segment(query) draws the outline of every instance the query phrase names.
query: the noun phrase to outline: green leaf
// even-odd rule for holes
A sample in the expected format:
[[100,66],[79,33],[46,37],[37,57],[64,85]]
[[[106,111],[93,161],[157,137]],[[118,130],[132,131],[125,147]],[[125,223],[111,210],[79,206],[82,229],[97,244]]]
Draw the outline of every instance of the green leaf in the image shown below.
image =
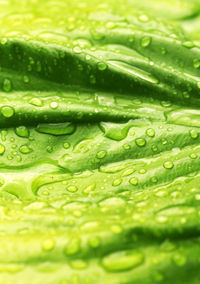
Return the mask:
[[111,283],[148,284],[199,284],[200,274],[199,270],[200,182],[200,51],[198,27],[200,6],[198,1],[175,0],[165,1],[128,0],[86,1],[20,1],[13,0],[0,3],[1,22],[0,41],[0,85],[1,91],[0,112],[0,278],[2,283],[93,284]]

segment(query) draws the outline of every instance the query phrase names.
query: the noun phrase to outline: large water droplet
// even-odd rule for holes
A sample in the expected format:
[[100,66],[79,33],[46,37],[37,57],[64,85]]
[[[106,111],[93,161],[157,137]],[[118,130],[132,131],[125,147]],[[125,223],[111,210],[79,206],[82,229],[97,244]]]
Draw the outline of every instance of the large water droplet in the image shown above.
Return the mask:
[[108,271],[111,272],[115,272],[129,270],[134,268],[142,264],[144,260],[144,258],[143,254],[140,253],[135,251],[120,251],[122,252],[113,253],[109,255],[104,257],[101,262],[103,267]]
[[13,110],[15,109],[9,106],[2,106],[1,111],[1,112],[4,117],[9,118],[13,116],[15,111]]
[[164,165],[163,163],[164,168],[168,169],[172,169],[174,166],[173,162],[171,161],[166,161],[165,163],[164,161]]
[[15,131],[18,136],[23,137],[27,137],[25,138],[29,137],[29,129],[25,126],[21,126],[17,127]]
[[56,136],[61,135],[72,134],[75,130],[76,126],[72,123],[68,122],[64,123],[52,124],[39,124],[35,130],[41,133],[54,135]]
[[28,145],[22,145],[21,147],[20,145],[19,151],[24,154],[27,154],[33,151]]

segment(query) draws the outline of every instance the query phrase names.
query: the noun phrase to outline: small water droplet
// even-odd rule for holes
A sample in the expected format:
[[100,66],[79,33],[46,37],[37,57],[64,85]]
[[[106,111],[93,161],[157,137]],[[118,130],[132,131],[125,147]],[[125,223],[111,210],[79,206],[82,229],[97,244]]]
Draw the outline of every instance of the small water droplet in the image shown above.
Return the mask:
[[145,36],[147,37],[144,37],[142,38],[141,43],[142,47],[148,47],[150,45],[151,41],[151,37]]
[[139,184],[138,183],[138,179],[135,177],[134,177],[129,180],[130,184],[135,185]]
[[52,102],[51,101],[50,106],[52,109],[56,109],[58,107],[58,103],[56,102]]
[[70,143],[66,142],[63,144],[64,149],[65,148],[66,149],[70,148]]
[[33,98],[28,102],[31,104],[35,106],[40,107],[43,105],[43,101],[42,103],[41,99],[37,98]]
[[155,132],[154,129],[150,128],[146,130],[146,134],[150,137],[154,137],[155,136]]
[[191,159],[196,159],[197,157],[198,156],[194,153],[190,154],[190,156]]
[[137,138],[135,141],[136,145],[140,147],[144,147],[146,144],[146,140],[142,138]]
[[133,169],[128,169],[124,171],[122,175],[122,177],[128,176],[132,174],[135,170]]
[[55,241],[52,239],[47,239],[43,241],[42,244],[42,249],[46,251],[48,251],[52,250],[55,246]]
[[193,129],[189,131],[189,133],[191,137],[191,138],[196,139],[198,136],[198,132],[194,129]]
[[80,54],[82,51],[80,47],[79,46],[75,46],[73,49],[73,50],[76,54]]
[[67,191],[68,191],[73,193],[78,191],[78,188],[74,185],[70,185],[72,186],[67,187]]
[[122,183],[122,179],[118,179],[114,180],[112,184],[113,186],[117,186],[121,184]]
[[156,145],[152,145],[151,149],[152,149],[153,152],[157,152],[158,151],[158,147]]
[[93,183],[89,185],[83,190],[83,193],[88,194],[92,191],[94,191],[95,187],[96,187],[96,183]]
[[[86,268],[88,267],[88,263],[84,260],[80,259],[75,259],[71,261],[70,262],[70,266],[74,269],[78,269],[78,270],[82,269],[81,270]],[[74,280],[73,283],[75,283]],[[78,283],[77,281],[76,283]]]
[[12,107],[8,106],[2,106],[1,111],[2,115],[7,118],[9,118],[13,116],[15,111],[14,110]]
[[106,151],[102,150],[103,151],[99,151],[96,156],[98,159],[101,159],[105,157],[107,153]]
[[107,69],[107,64],[103,62],[99,62],[97,65],[98,69],[101,71],[103,71]]
[[113,22],[109,22],[107,23],[106,24],[106,28],[111,29],[115,28],[116,24]]
[[163,167],[167,169],[171,169],[175,166],[174,165],[172,161],[166,161],[165,163],[164,161]]
[[195,69],[198,69],[200,66],[200,59],[194,59],[193,61],[193,65]]

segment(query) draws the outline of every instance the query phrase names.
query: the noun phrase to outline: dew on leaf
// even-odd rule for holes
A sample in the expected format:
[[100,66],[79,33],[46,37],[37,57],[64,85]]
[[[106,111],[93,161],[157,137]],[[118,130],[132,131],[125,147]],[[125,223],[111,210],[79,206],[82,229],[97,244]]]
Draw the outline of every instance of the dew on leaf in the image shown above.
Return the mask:
[[14,112],[14,108],[10,106],[2,106],[1,108],[1,112],[4,117],[9,118],[13,116],[15,111]]

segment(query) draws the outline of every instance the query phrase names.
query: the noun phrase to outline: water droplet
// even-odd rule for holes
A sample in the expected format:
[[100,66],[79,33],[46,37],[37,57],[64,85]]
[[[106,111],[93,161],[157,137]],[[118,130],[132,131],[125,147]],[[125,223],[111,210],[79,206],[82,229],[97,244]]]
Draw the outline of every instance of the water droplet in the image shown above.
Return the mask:
[[66,149],[70,148],[70,143],[66,142],[63,144],[64,149],[65,148]]
[[135,177],[134,177],[129,180],[130,184],[135,185],[139,184],[138,183],[138,179]]
[[194,153],[190,154],[190,156],[191,159],[196,159],[197,157],[198,156]]
[[14,110],[12,107],[8,106],[2,106],[1,111],[2,115],[7,118],[9,118],[13,116],[15,111]]
[[107,66],[106,63],[102,62],[99,62],[97,65],[98,69],[101,71],[102,71],[106,70]]
[[47,239],[43,241],[42,245],[42,249],[46,251],[48,251],[52,250],[55,246],[55,241],[52,239]]
[[53,147],[49,145],[49,146],[46,147],[47,152],[52,153],[53,151]]
[[140,147],[144,147],[146,143],[146,140],[142,138],[137,138],[135,141],[136,145]]
[[193,61],[193,65],[195,69],[198,69],[200,66],[200,59],[194,59]]
[[0,144],[0,155],[3,155],[5,151],[5,146],[2,144]]
[[76,54],[80,54],[82,51],[80,47],[79,46],[75,46],[73,49],[73,50]]
[[194,47],[194,43],[190,41],[184,41],[182,44],[183,46],[189,48],[193,48]]
[[154,129],[150,128],[146,130],[146,134],[150,137],[154,137],[155,136],[155,132]]
[[154,144],[151,148],[153,152],[157,152],[158,151],[158,147],[155,145]]
[[160,105],[161,103],[161,106],[166,107],[171,107],[172,105],[173,104],[169,101],[161,101]]
[[128,144],[124,144],[123,147],[125,150],[128,150],[132,147]]
[[121,184],[122,183],[122,179],[118,179],[114,180],[112,184],[113,186],[117,186]]
[[112,253],[106,256],[102,259],[102,265],[107,271],[111,272],[115,272],[129,270],[134,268],[142,264],[144,260],[144,258],[143,254],[140,253],[135,251],[120,251],[122,252]]
[[124,171],[122,175],[122,177],[128,176],[132,174],[135,170],[133,169],[128,169]]
[[72,186],[67,187],[67,191],[68,191],[73,193],[78,191],[78,188],[74,185],[70,185]]
[[165,163],[164,161],[163,167],[167,169],[171,169],[175,166],[174,165],[172,161],[166,161]]
[[52,102],[51,101],[50,106],[52,109],[56,109],[58,107],[58,103],[56,102]]
[[96,183],[93,183],[91,184],[84,189],[83,192],[83,193],[88,194],[92,191],[94,191],[95,187],[96,187]]
[[55,135],[55,136],[71,134],[75,131],[76,127],[73,123],[67,122],[66,123],[50,124],[40,124],[36,127],[36,131],[40,132],[41,133]]
[[29,131],[27,127],[25,126],[20,126],[18,127],[17,127],[15,131],[18,136],[23,137],[27,137],[25,138],[29,137]]
[[151,41],[151,37],[145,36],[147,37],[144,37],[142,38],[141,43],[142,47],[148,47],[150,45]]
[[157,177],[155,176],[154,175],[151,179],[152,182],[155,183],[158,181]]
[[[78,269],[78,270],[87,268],[88,267],[88,263],[85,261],[81,259],[75,259],[71,261],[70,262],[70,266],[74,269]],[[73,283],[75,283],[74,280]]]
[[96,156],[98,159],[101,159],[105,157],[107,153],[106,151],[102,150],[103,151],[99,151]]
[[3,90],[6,92],[10,92],[12,90],[12,86],[11,81],[10,79],[4,79],[3,84]]
[[24,145],[20,146],[20,147],[19,151],[23,154],[27,154],[33,151],[28,145]]
[[146,173],[146,170],[145,169],[141,169],[140,168],[139,173],[142,174]]
[[33,98],[28,102],[31,104],[35,106],[40,107],[43,105],[43,101],[42,103],[41,99],[37,98]]
[[198,136],[198,132],[194,129],[193,129],[189,131],[189,133],[191,137],[191,138],[196,139]]
[[79,252],[80,248],[80,239],[76,237],[73,237],[73,238],[69,240],[65,249],[64,250],[65,255],[69,256],[72,255],[73,255]]

